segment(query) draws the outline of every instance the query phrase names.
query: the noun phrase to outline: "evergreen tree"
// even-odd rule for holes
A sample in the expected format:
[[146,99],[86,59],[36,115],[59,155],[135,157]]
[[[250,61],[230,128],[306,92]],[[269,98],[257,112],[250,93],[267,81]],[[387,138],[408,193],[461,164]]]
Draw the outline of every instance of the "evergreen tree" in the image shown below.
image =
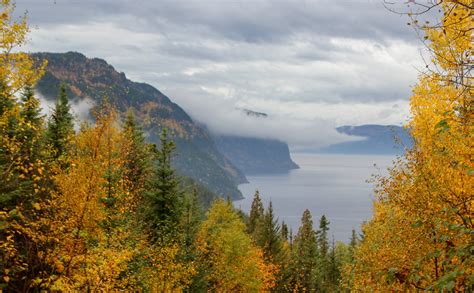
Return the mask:
[[[17,198],[22,196],[23,192],[15,187],[23,181],[22,176],[28,176],[24,173],[32,173],[29,165],[25,171],[21,171],[24,168],[23,161],[30,159],[24,157],[24,151],[31,146],[31,142],[23,145],[24,140],[20,132],[24,131],[29,132],[28,128],[32,127],[37,125],[26,125],[20,115],[20,111],[26,113],[16,98],[16,93],[19,93],[26,88],[29,88],[29,93],[24,92],[23,97],[27,95],[33,97],[31,87],[41,76],[41,70],[34,67],[35,63],[27,53],[19,52],[22,50],[12,50],[12,48],[17,48],[25,44],[26,40],[26,36],[29,31],[26,18],[22,18],[17,21],[14,11],[15,5],[9,0],[5,0],[0,4],[1,16],[2,14],[0,25],[2,33],[2,42],[0,42],[0,51],[2,52],[0,76],[0,209],[10,210],[13,198]],[[35,105],[35,99],[30,99],[29,107]]]
[[[145,136],[141,127],[137,122],[133,109],[128,110],[123,126],[123,132],[128,142],[128,149],[125,166],[125,173],[131,184],[130,189],[135,197],[140,197],[139,195],[144,186],[146,180],[150,172],[151,162],[150,163],[151,151],[150,145],[145,142]],[[142,199],[138,198],[135,200],[138,202]]]
[[185,259],[187,260],[195,258],[193,252],[197,233],[199,226],[203,219],[203,212],[198,197],[196,188],[193,188],[192,194],[184,196],[184,201],[183,205],[184,209],[181,223],[183,232],[183,247],[185,251]]
[[3,280],[10,279],[6,291],[36,291],[31,288],[40,288],[34,281],[38,276],[47,275],[52,269],[45,256],[55,244],[48,237],[50,233],[50,223],[42,222],[48,212],[46,208],[49,199],[47,170],[44,164],[44,146],[42,136],[44,123],[39,100],[35,98],[32,87],[26,86],[21,93],[20,101],[11,99],[4,108],[5,112],[1,115],[8,115],[7,122],[15,121],[15,125],[7,123],[6,128],[2,125],[0,130],[2,137],[0,151],[0,196],[0,220],[2,224],[0,228],[0,243],[2,243],[0,269],[5,273]]
[[328,258],[327,282],[326,289],[328,291],[334,292],[337,291],[339,281],[340,277],[340,269],[341,265],[340,261],[337,256],[336,251],[336,247],[334,239],[334,237],[332,243],[330,250]]
[[318,246],[317,242],[316,233],[313,228],[313,223],[311,214],[309,210],[305,210],[302,216],[301,225],[295,237],[293,244],[293,257],[290,269],[291,273],[291,286],[290,290],[303,291],[308,291],[315,290],[315,285],[313,281],[317,266],[316,260],[318,255],[317,246]]
[[32,163],[38,158],[42,145],[41,136],[43,129],[43,120],[44,118],[41,114],[40,101],[35,98],[33,89],[28,86],[23,91],[21,99],[22,103],[21,107],[20,116],[22,122],[18,137],[21,141],[22,156],[26,159],[25,164]]
[[324,214],[320,220],[318,233],[318,241],[320,253],[320,255],[322,259],[326,259],[328,255],[329,248],[328,235],[329,226],[329,222],[326,218]]
[[355,248],[359,241],[358,237],[355,230],[356,229],[352,229],[352,231],[350,241],[350,247]]
[[292,249],[294,240],[294,237],[292,228],[290,228],[289,235],[289,241],[290,249]]
[[280,233],[280,227],[277,221],[274,216],[272,202],[270,201],[268,208],[265,212],[262,223],[261,236],[262,247],[265,259],[266,259],[275,263],[279,262],[279,258],[282,248],[282,243]]
[[179,181],[171,164],[172,155],[175,148],[174,142],[168,140],[166,129],[163,129],[160,139],[161,144],[160,149],[156,151],[156,160],[153,174],[150,179],[146,181],[144,195],[146,200],[145,215],[145,224],[150,230],[152,242],[161,242],[170,240],[175,241],[178,234],[178,229],[182,214],[182,194],[179,189]]
[[264,209],[263,204],[261,200],[260,195],[258,190],[256,190],[253,201],[252,202],[251,209],[249,215],[248,223],[247,227],[247,231],[253,238],[257,233],[258,235],[258,229],[261,224],[264,214]]
[[[33,88],[27,85],[23,91],[21,98],[22,105],[20,114],[25,122],[35,126],[37,132],[40,132],[43,121],[43,117],[41,114],[40,102],[36,97],[35,99]],[[33,131],[34,129],[29,129],[28,135],[29,134],[28,138],[33,138],[31,137],[39,135]]]
[[[184,199],[184,209],[182,221],[182,230],[183,232],[181,250],[181,257],[184,262],[189,263],[193,263],[198,258],[197,241],[197,234],[204,218],[204,214],[199,200],[197,187],[194,187],[191,194],[187,194]],[[191,283],[185,292],[204,292],[207,284],[205,277],[207,273],[207,268],[198,264],[196,267],[196,272],[192,279]]]
[[269,205],[264,214],[264,215],[260,231],[259,239],[261,243],[264,257],[267,262],[273,264],[278,267],[278,271],[275,275],[276,280],[273,291],[278,292],[283,292],[288,289],[291,278],[290,264],[291,258],[291,252],[287,243],[288,231],[288,227],[283,222],[282,227],[287,230],[283,233],[277,220],[274,215],[272,202],[270,201]]
[[71,109],[66,92],[65,86],[61,85],[59,94],[52,114],[48,122],[46,136],[48,144],[51,146],[53,154],[53,159],[58,159],[66,153],[71,138],[74,133],[74,118],[71,112]]
[[359,240],[356,233],[355,229],[352,229],[352,232],[349,245],[349,253],[350,251],[351,262],[353,259],[355,250],[357,245],[359,241]]
[[282,220],[281,229],[281,237],[283,241],[288,241],[289,237],[289,232],[287,224],[283,221]]
[[0,211],[6,210],[7,211],[14,208],[16,199],[21,196],[21,191],[18,190],[19,174],[18,172],[14,172],[11,168],[17,148],[10,147],[10,145],[15,146],[17,145],[16,138],[18,132],[19,118],[16,110],[19,106],[15,100],[8,96],[5,84],[2,82],[0,86],[0,157]]
[[[104,139],[102,152],[105,158],[106,169],[104,175],[106,196],[102,198],[102,201],[109,210],[113,211],[115,207],[115,204],[123,194],[121,194],[119,186],[122,179],[125,179],[124,174],[124,169],[122,164],[116,164],[124,158],[122,158],[124,149],[117,150],[117,137],[120,136],[114,122],[118,120],[118,114],[114,108],[108,103],[104,103],[102,106],[101,113],[98,113],[96,126],[103,129],[102,135]],[[113,226],[115,225],[110,223],[108,224]]]
[[319,289],[325,291],[330,290],[331,285],[329,278],[330,265],[329,254],[329,244],[328,237],[329,223],[324,214],[320,220],[319,225],[319,229],[317,233],[317,238],[319,251],[318,268],[317,273],[315,277],[315,280],[318,285]]
[[[40,104],[39,100],[35,98],[33,90],[29,85],[23,89],[19,103],[15,103],[13,99],[5,109],[7,111],[12,109],[12,113],[5,113],[11,117],[7,120],[12,123],[2,130],[2,143],[5,138],[5,145],[1,146],[0,163],[2,166],[1,174],[2,184],[0,184],[0,203],[2,208],[6,209],[10,209],[21,202],[33,200],[33,194],[43,191],[39,187],[44,181],[44,177],[40,175],[44,172],[44,167],[41,160],[43,153],[43,144],[41,136],[43,129],[43,117],[41,114]],[[10,149],[6,146],[11,143]]]
[[1,80],[0,81],[0,117],[14,108],[15,105],[17,104],[14,98],[8,95],[9,89],[5,81]]
[[18,114],[19,104],[15,98],[9,95],[10,90],[5,81],[0,81],[0,183],[0,210],[10,210],[14,208],[16,199],[21,196],[22,192],[18,190],[19,172],[14,172],[12,169],[12,163],[14,162],[17,151],[19,149],[17,139],[20,121],[20,118]]

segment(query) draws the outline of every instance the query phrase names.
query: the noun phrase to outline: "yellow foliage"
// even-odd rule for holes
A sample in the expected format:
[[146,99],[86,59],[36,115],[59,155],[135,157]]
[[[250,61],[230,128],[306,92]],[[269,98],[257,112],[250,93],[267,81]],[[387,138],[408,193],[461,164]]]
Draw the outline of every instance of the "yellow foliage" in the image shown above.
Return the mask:
[[[25,105],[18,101],[17,96],[27,86],[33,86],[42,75],[45,64],[35,67],[28,54],[19,51],[24,44],[29,31],[25,16],[15,21],[13,16],[14,4],[8,0],[1,0],[0,5],[0,31],[1,35],[0,44],[0,153],[2,165],[0,169],[0,177],[2,193],[2,203],[6,203],[0,212],[0,250],[1,256],[0,267],[3,276],[0,283],[16,283],[10,287],[16,290],[20,290],[16,285],[24,286],[20,289],[25,291],[32,284],[42,282],[41,277],[49,269],[43,261],[44,247],[48,246],[47,237],[48,229],[42,226],[37,219],[47,212],[42,210],[41,202],[45,196],[45,185],[46,177],[44,171],[45,163],[32,156],[34,146],[40,138],[40,127],[31,123],[21,115]],[[24,279],[19,281],[15,278],[22,275],[33,272],[37,275],[35,279]],[[20,182],[27,182],[21,191],[13,189],[19,188]],[[38,101],[33,99],[28,102],[28,106],[34,106]],[[25,133],[33,134],[28,138]]]
[[372,220],[362,227],[365,237],[355,255],[356,263],[345,268],[345,286],[361,291],[403,291],[420,289],[425,290],[467,290],[472,284],[474,265],[472,253],[473,210],[473,172],[474,168],[472,104],[472,76],[464,70],[467,63],[472,67],[472,57],[466,58],[471,50],[473,21],[472,14],[462,4],[469,5],[468,1],[444,1],[442,5],[445,15],[440,28],[429,28],[426,33],[434,53],[433,62],[441,68],[440,72],[423,76],[413,92],[411,103],[412,118],[408,125],[415,142],[413,149],[391,169],[389,177],[379,178]]
[[9,0],[2,0],[2,9],[0,13],[0,30],[2,37],[0,40],[0,79],[3,83],[2,92],[2,98],[14,98],[14,95],[24,88],[27,85],[34,85],[42,75],[46,64],[42,64],[39,68],[35,68],[34,62],[27,53],[19,52],[18,49],[26,43],[29,30],[25,16],[16,21],[13,18],[13,12],[15,5]]
[[139,270],[134,273],[135,282],[140,283],[144,289],[153,292],[182,292],[190,285],[193,277],[196,273],[195,264],[190,262],[179,261],[180,246],[176,244],[158,246],[150,245],[146,240],[142,242],[142,251],[137,255],[142,259],[140,260],[143,264]]
[[245,232],[245,225],[239,217],[233,210],[231,205],[221,200],[217,200],[212,206],[207,214],[207,218],[202,224],[197,237],[199,255],[198,262],[208,268],[210,271],[206,277],[211,290],[219,292],[256,292],[262,290],[267,290],[274,286],[275,282],[274,273],[278,270],[275,266],[264,262],[263,258],[263,254],[252,242],[250,238]]
[[73,141],[74,150],[70,158],[70,167],[59,172],[54,177],[58,191],[53,197],[53,205],[57,211],[54,223],[60,239],[53,261],[61,273],[52,288],[64,290],[85,289],[94,289],[108,290],[116,288],[118,276],[127,268],[127,263],[133,255],[125,243],[130,234],[118,224],[124,221],[130,206],[127,189],[127,178],[121,175],[125,162],[124,144],[125,140],[116,123],[117,115],[114,110],[106,109],[105,114],[98,114],[95,127],[83,126],[80,132]]

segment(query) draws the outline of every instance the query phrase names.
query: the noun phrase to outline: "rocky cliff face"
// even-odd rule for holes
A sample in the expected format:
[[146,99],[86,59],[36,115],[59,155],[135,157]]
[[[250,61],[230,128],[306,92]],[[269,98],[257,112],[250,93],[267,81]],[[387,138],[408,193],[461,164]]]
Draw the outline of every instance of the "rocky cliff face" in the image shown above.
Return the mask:
[[[285,173],[290,170],[300,168],[297,164],[292,161],[288,146],[285,142],[273,139],[268,139],[227,135],[219,135],[215,134],[214,140],[219,151],[227,157],[230,161],[247,175]],[[268,118],[268,114],[260,112],[256,112],[248,109],[237,109],[254,119],[258,120]]]
[[297,164],[293,162],[290,156],[288,145],[281,141],[270,139],[250,138],[234,136],[215,136],[215,141],[219,151],[225,155],[234,164],[247,175],[263,174],[284,173],[290,170],[300,168]]
[[105,97],[123,113],[132,107],[136,110],[138,118],[149,136],[150,142],[157,143],[162,128],[166,127],[169,131],[177,146],[177,155],[174,161],[174,165],[179,173],[194,179],[214,192],[225,197],[230,196],[235,199],[243,197],[236,186],[246,181],[245,175],[218,151],[210,134],[204,129],[195,123],[186,112],[153,86],[143,83],[134,82],[126,78],[125,74],[118,72],[104,60],[95,58],[91,59],[79,53],[73,52],[66,53],[37,53],[32,55],[39,60],[48,60],[45,76],[37,83],[37,90],[47,99],[53,99],[57,96],[60,84],[64,82],[67,86],[70,98],[76,100],[90,100],[96,105]]

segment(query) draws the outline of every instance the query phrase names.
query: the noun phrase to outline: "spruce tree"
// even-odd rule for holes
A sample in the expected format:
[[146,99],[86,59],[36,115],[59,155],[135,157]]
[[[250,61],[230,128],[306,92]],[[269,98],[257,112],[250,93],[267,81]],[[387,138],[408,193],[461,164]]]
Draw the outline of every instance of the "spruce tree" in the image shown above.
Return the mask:
[[8,95],[9,89],[5,81],[1,80],[0,81],[0,117],[5,114],[9,111],[13,109],[16,104],[16,100],[12,97]]
[[[145,181],[150,172],[151,162],[150,163],[151,150],[150,146],[145,141],[145,136],[143,130],[137,122],[133,109],[129,109],[126,116],[123,126],[123,132],[128,142],[128,147],[125,166],[125,175],[131,184],[130,188],[134,196],[139,197],[140,191],[143,189]],[[140,201],[140,197],[135,200]]]
[[40,104],[39,100],[35,98],[33,88],[26,85],[21,94],[20,103],[16,104],[12,100],[11,109],[19,108],[18,116],[11,112],[12,121],[16,121],[16,125],[11,124],[6,131],[8,133],[1,134],[7,136],[10,143],[12,142],[16,149],[13,153],[2,147],[1,162],[10,171],[2,170],[1,176],[2,184],[0,184],[0,204],[3,208],[10,209],[21,202],[31,204],[40,194],[44,194],[44,190],[40,187],[45,181],[45,176],[41,176],[38,172],[43,173],[44,167],[42,164],[43,148],[42,134],[43,128],[43,117],[41,114]]
[[277,220],[274,215],[272,202],[270,200],[268,207],[265,211],[260,230],[259,228],[260,234],[257,239],[259,240],[257,244],[261,245],[263,251],[263,255],[266,261],[275,265],[278,266],[279,270],[275,275],[276,281],[275,287],[273,289],[274,292],[281,292],[285,291],[289,283],[291,273],[289,270],[289,264],[291,257],[290,252],[286,246],[284,245],[287,240],[286,238],[288,233],[288,228],[285,224],[286,236],[282,236],[282,230]]
[[270,201],[268,208],[265,212],[262,223],[261,236],[262,247],[265,259],[277,263],[282,249],[282,243],[280,235],[280,227],[277,220],[274,216],[272,202]]
[[[0,171],[0,175],[4,175],[7,173],[4,169],[11,169],[11,156],[12,154],[10,150],[9,144],[17,143],[16,142],[19,130],[20,120],[20,104],[16,98],[8,95],[8,87],[4,82],[0,80],[0,128]],[[7,183],[6,179],[1,182]]]
[[182,194],[179,189],[179,181],[174,169],[172,168],[171,163],[172,156],[175,146],[173,141],[168,140],[166,129],[163,129],[160,138],[160,149],[156,151],[156,159],[153,174],[147,181],[145,185],[145,190],[144,194],[146,202],[145,213],[145,225],[149,228],[152,242],[175,241],[178,234],[178,229],[182,214]]
[[293,258],[290,270],[291,270],[291,290],[302,291],[308,291],[315,290],[315,285],[313,281],[317,266],[316,262],[318,254],[316,233],[313,228],[313,223],[311,214],[309,210],[305,210],[302,216],[301,225],[295,237],[293,244]]
[[288,241],[289,237],[289,230],[287,224],[283,221],[282,220],[281,229],[281,237],[283,241]]
[[12,171],[12,167],[17,151],[15,147],[17,143],[17,137],[19,133],[20,118],[18,114],[20,105],[15,97],[8,95],[10,90],[6,81],[0,80],[0,164],[0,210],[11,210],[14,206],[14,200],[23,194],[18,190],[19,174],[20,173]]
[[326,218],[324,214],[322,216],[319,223],[318,237],[318,241],[321,258],[326,259],[328,254],[329,249],[328,234],[329,226],[329,222]]
[[294,237],[292,228],[290,228],[289,233],[289,238],[288,236],[289,240],[287,241],[289,241],[290,249],[292,249],[294,240]]
[[2,95],[0,98],[0,117],[3,123],[0,123],[0,210],[11,210],[20,202],[29,196],[33,193],[33,181],[29,169],[37,158],[39,146],[35,149],[35,144],[39,142],[37,138],[41,130],[41,119],[39,105],[39,101],[34,98],[34,94],[32,88],[27,86],[22,90],[20,100],[12,96],[7,96],[6,93],[8,87],[1,83],[0,88]]
[[49,241],[48,237],[51,232],[49,223],[42,222],[44,218],[49,212],[47,208],[49,196],[48,190],[50,183],[47,175],[48,171],[44,163],[43,132],[44,121],[41,112],[39,100],[35,98],[32,87],[26,86],[21,93],[20,99],[11,99],[1,115],[6,115],[6,121],[16,121],[15,125],[11,124],[1,125],[0,130],[2,137],[0,141],[0,212],[7,212],[2,215],[2,224],[0,230],[0,242],[6,250],[2,251],[2,258],[0,262],[0,268],[5,274],[8,270],[9,281],[1,286],[8,291],[38,291],[40,286],[33,281],[37,278],[53,270],[45,257],[54,245],[53,241]]
[[24,89],[21,99],[22,103],[20,114],[21,120],[22,121],[20,131],[18,137],[22,142],[22,154],[23,158],[27,159],[27,163],[33,163],[37,158],[41,149],[41,136],[43,129],[43,116],[41,115],[40,102],[39,100],[35,98],[33,89],[29,86]]
[[351,238],[350,237],[349,250],[351,263],[354,259],[354,254],[357,244],[358,246],[359,240],[356,233],[355,229],[352,229]]
[[61,85],[59,94],[54,109],[48,122],[46,134],[47,141],[50,146],[52,150],[52,155],[54,159],[58,159],[66,153],[71,138],[74,133],[74,118],[71,112],[71,108],[68,99],[65,86]]
[[336,247],[335,242],[333,237],[332,243],[328,257],[327,283],[326,287],[327,291],[335,292],[337,290],[340,277],[340,265],[341,267],[340,261],[337,256],[336,253]]
[[258,235],[258,231],[257,231],[261,224],[264,214],[264,209],[263,204],[261,200],[260,195],[258,190],[256,190],[252,203],[251,208],[249,215],[248,223],[247,227],[247,231],[253,238],[257,233]]
[[329,223],[324,214],[320,220],[319,225],[319,229],[317,233],[317,238],[319,251],[318,268],[316,276],[316,282],[320,290],[329,290],[330,285],[329,276],[330,267],[329,262],[330,264],[329,255],[329,244],[328,237]]
[[351,237],[350,240],[350,244],[349,244],[352,249],[354,249],[357,245],[359,241],[358,237],[356,233],[355,229],[352,229]]
[[183,244],[184,254],[185,260],[192,260],[194,257],[194,253],[193,253],[196,236],[200,224],[203,219],[203,211],[200,204],[196,188],[193,188],[192,194],[187,194],[184,198],[182,219],[181,224],[183,232]]
[[[26,86],[22,93],[21,100],[22,104],[21,111],[21,116],[25,122],[31,123],[37,127],[41,126],[43,121],[43,117],[41,114],[40,103],[38,99],[34,96],[34,92],[32,87]],[[31,134],[34,135],[36,134]]]

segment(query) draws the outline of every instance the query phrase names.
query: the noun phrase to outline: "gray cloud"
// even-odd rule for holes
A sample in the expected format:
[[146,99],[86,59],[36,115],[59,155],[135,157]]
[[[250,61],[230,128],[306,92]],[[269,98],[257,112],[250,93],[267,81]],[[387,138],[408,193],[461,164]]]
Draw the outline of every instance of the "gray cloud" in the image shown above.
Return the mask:
[[209,0],[205,1],[195,0],[161,0],[157,1],[109,0],[17,0],[19,10],[29,9],[31,22],[46,25],[54,25],[66,23],[83,23],[101,21],[115,21],[120,25],[132,30],[153,31],[179,26],[181,31],[199,31],[204,34],[216,37],[248,42],[285,41],[296,32],[306,32],[320,36],[341,36],[355,38],[385,39],[394,37],[412,40],[413,36],[400,22],[400,17],[387,11],[379,0],[354,0],[344,1],[322,0],[291,0],[285,1],[263,0],[239,0],[227,1]]
[[[342,137],[326,129],[343,124],[382,123],[400,124],[406,119],[411,85],[416,81],[418,67],[422,66],[418,44],[414,33],[405,25],[406,19],[387,11],[379,0],[352,0],[346,1],[312,0],[287,1],[261,0],[246,1],[188,0],[133,1],[121,0],[17,0],[19,12],[28,9],[31,25],[39,27],[33,31],[28,50],[61,52],[73,50],[82,52],[88,56],[103,58],[132,79],[147,82],[157,87],[197,119],[222,132],[237,133],[240,117],[233,114],[218,115],[226,111],[218,107],[229,109],[240,106],[273,114],[272,125],[262,126],[267,129],[257,133],[249,129],[244,130],[260,136],[270,133],[278,134],[277,129],[289,125],[287,129],[293,136],[279,137],[295,144],[322,143],[304,137],[326,137],[324,144],[337,141]],[[209,116],[208,109],[216,109]]]
[[[258,137],[263,138],[276,139],[288,142],[293,149],[304,148],[317,148],[340,142],[356,140],[358,139],[341,134],[334,130],[335,126],[334,121],[315,116],[302,118],[296,116],[282,114],[277,111],[266,103],[264,107],[268,114],[267,118],[248,116],[240,109],[245,108],[246,104],[232,99],[207,102],[204,95],[197,103],[195,99],[185,100],[181,103],[185,109],[194,109],[194,119],[203,123],[214,133],[221,134],[231,134],[246,137]],[[214,109],[209,108],[208,104],[215,104]]]
[[[95,101],[88,99],[83,99],[81,100],[75,100],[70,103],[71,107],[72,113],[75,118],[75,126],[76,130],[78,130],[82,122],[91,120],[90,113],[91,109],[95,106]],[[41,93],[37,92],[36,91],[35,95],[39,100],[41,104],[41,113],[48,118],[50,117],[54,109],[55,105],[55,101],[50,99],[46,99]]]

